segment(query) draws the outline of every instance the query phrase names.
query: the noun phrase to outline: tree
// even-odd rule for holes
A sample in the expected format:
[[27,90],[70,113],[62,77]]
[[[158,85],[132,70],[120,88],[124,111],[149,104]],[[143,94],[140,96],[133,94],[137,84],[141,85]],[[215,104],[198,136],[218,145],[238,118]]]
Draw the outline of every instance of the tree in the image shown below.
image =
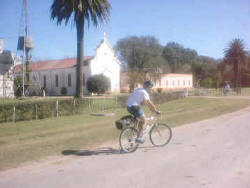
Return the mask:
[[242,39],[236,38],[231,41],[228,47],[224,51],[224,59],[225,63],[227,63],[233,66],[233,70],[234,76],[233,78],[234,86],[237,90],[237,92],[240,92],[241,85],[242,79],[241,79],[243,72],[243,67],[246,61],[246,57],[247,53],[245,50],[245,48],[244,43]]
[[111,6],[107,0],[54,0],[54,1],[51,7],[51,18],[57,20],[57,24],[60,25],[64,20],[66,26],[73,15],[73,22],[76,26],[77,34],[77,56],[76,79],[76,92],[75,97],[82,97],[83,92],[82,73],[82,66],[84,59],[84,31],[85,22],[86,20],[89,26],[91,21],[95,27],[99,26],[99,22],[108,21],[109,15],[111,8]]
[[[187,65],[191,66],[193,64],[198,62],[199,61],[199,57],[196,51],[188,48],[185,48],[181,45],[175,42],[170,42],[164,47],[163,52],[163,56],[166,60],[170,66],[173,73],[182,73],[183,71],[183,65],[189,64]],[[185,67],[185,71],[187,70],[187,67]],[[191,72],[190,70],[189,74]],[[183,72],[186,73],[188,73],[187,72]]]
[[102,74],[97,74],[99,75],[94,75],[88,78],[87,83],[87,87],[88,91],[92,93],[103,94],[109,89],[110,89],[110,79],[108,78]]
[[206,84],[201,85],[206,87],[209,85],[207,81],[209,80],[209,83],[217,83],[216,81],[219,76],[218,75],[217,67],[218,63],[219,62],[214,59],[209,57],[203,56],[199,56],[197,52],[194,50],[189,48],[185,48],[181,45],[175,42],[170,42],[164,47],[162,56],[164,57],[173,73],[193,73],[195,82],[202,82],[198,84],[206,83]]
[[165,60],[161,57],[162,51],[162,46],[161,46],[156,38],[151,36],[140,37],[132,36],[133,37],[128,37],[121,39],[117,42],[116,47],[118,54],[118,55],[123,62],[125,62],[126,66],[125,66],[129,74],[130,80],[130,89],[133,90],[136,83],[141,82],[145,79],[146,73],[153,74],[157,71],[159,70],[161,64],[165,64],[164,63]]

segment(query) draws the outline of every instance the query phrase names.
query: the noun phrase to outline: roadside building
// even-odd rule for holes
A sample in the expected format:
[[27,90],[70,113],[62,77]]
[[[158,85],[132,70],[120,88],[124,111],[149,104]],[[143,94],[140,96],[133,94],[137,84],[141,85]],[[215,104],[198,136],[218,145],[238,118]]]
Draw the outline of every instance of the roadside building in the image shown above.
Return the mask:
[[[160,91],[182,90],[193,88],[193,75],[191,74],[176,74],[170,73],[172,74],[158,74],[157,77],[152,77],[148,74],[145,75],[146,79],[150,79],[154,81],[155,82],[155,86],[154,89]],[[130,80],[129,73],[125,72],[122,72],[121,75],[121,92],[129,92],[130,88],[129,87],[129,82]],[[142,86],[141,83],[137,82],[139,83],[135,83],[135,87],[140,87]]]
[[[71,96],[75,95],[76,87],[76,65],[77,61],[76,58],[68,58],[64,59],[34,62],[29,65],[30,77],[32,84],[34,94],[36,94],[43,89],[45,89],[47,95],[51,96],[55,96],[66,95]],[[87,81],[90,76],[98,74],[102,74],[109,78],[111,83],[110,92],[120,92],[120,62],[116,56],[114,51],[111,45],[106,38],[105,34],[103,39],[100,43],[97,48],[94,56],[90,56],[84,57],[84,62],[82,67],[83,77],[83,93],[88,95],[88,91],[86,85]],[[22,73],[22,65],[17,65],[15,69],[16,76],[17,75]]]

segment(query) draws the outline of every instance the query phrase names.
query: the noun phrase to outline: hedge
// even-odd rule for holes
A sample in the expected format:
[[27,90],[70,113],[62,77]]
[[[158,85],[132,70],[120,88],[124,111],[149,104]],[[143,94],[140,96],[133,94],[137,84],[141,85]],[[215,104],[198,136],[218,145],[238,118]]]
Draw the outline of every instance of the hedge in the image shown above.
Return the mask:
[[[41,119],[60,116],[64,116],[76,114],[95,112],[101,111],[109,109],[121,108],[125,107],[126,101],[129,95],[125,95],[121,96],[105,98],[95,98],[73,99],[66,99],[33,101],[29,101],[18,103],[4,104],[0,105],[0,123],[6,122]],[[154,103],[159,104],[164,103],[171,100],[178,99],[184,97],[184,93],[179,91],[180,92],[162,93],[156,93],[151,96]]]
[[[160,104],[173,100],[177,99],[184,98],[185,94],[184,96],[184,91],[176,91],[174,92],[158,93],[153,93],[151,96],[151,100],[156,104]],[[128,98],[128,95],[122,95],[124,96],[119,96],[118,98],[118,102],[121,107],[125,107],[126,106],[126,102]]]

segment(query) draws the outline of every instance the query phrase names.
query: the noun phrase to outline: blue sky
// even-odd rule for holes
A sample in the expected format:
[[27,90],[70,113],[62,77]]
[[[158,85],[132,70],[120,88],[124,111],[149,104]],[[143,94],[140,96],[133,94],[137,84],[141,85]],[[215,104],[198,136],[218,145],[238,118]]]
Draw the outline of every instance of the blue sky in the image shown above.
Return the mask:
[[[195,49],[199,54],[216,58],[223,58],[223,49],[225,49],[233,38],[239,38],[243,39],[247,50],[250,50],[250,0],[177,0],[173,1],[167,0],[159,0],[155,1],[149,0],[132,0],[128,1],[120,0],[110,0],[112,7],[109,23],[103,25],[95,28],[90,24],[90,28],[86,28],[85,37],[85,55],[94,55],[95,49],[103,37],[103,32],[107,32],[107,37],[113,47],[119,39],[130,36],[154,36],[159,40],[160,44],[165,45],[169,42],[173,41],[178,43],[187,48]],[[76,30],[70,23],[66,27],[64,24],[57,26],[56,21],[50,20],[50,6],[54,0],[28,0],[29,6],[29,20],[30,32],[35,42],[35,48],[32,52],[33,58],[35,60],[58,59],[68,57],[74,57],[76,54]],[[16,52],[17,40],[21,16],[22,4],[23,0],[0,0],[0,38],[4,38],[4,49]]]

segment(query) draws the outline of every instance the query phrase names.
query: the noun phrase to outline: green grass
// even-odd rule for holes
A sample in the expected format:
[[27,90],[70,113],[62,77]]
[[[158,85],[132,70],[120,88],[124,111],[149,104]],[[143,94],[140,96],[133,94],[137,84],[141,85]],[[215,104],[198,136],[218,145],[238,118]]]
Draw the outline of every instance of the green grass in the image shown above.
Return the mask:
[[[224,88],[216,88],[218,89],[212,88],[194,88],[189,90],[189,95],[192,96],[225,96],[223,90],[224,92]],[[250,96],[250,88],[242,88],[241,91],[241,96]],[[232,88],[229,92],[228,94],[227,92],[227,96],[236,96],[238,95],[236,91]]]
[[[15,123],[6,123],[0,124],[0,170],[12,167],[16,167],[25,162],[37,160],[50,156],[57,155],[62,155],[62,152],[66,150],[77,150],[99,145],[104,142],[112,140],[118,140],[120,131],[115,128],[114,121],[127,113],[124,109],[117,110],[116,108],[115,116],[108,117],[102,116],[92,116],[87,113],[80,115],[69,116],[33,121],[26,121]],[[172,101],[158,106],[163,113],[163,121],[173,126],[177,126],[183,124],[201,120],[238,110],[249,105],[250,101],[246,99],[235,99],[235,100],[223,98],[208,98],[193,97]]]

